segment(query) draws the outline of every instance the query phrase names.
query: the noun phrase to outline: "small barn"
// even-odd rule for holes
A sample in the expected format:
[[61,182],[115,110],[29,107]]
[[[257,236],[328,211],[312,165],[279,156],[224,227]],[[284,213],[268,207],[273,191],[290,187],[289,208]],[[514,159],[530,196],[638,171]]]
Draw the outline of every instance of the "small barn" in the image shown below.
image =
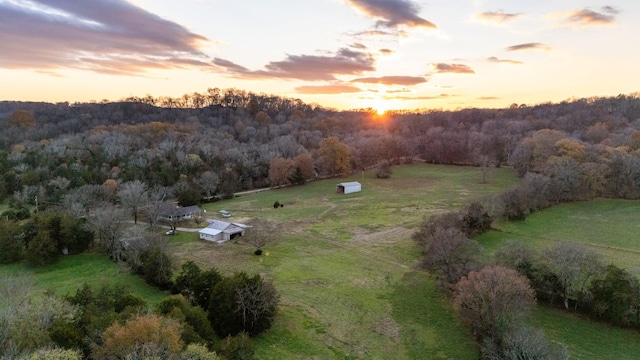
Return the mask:
[[362,191],[361,190],[361,184],[358,182],[343,182],[345,183],[341,183],[337,184],[337,193],[346,194],[358,192]]
[[231,223],[223,221],[216,220],[212,220],[209,226],[199,231],[199,238],[203,240],[221,243],[225,242],[234,238],[238,236],[243,236],[246,229],[251,226],[237,223]]

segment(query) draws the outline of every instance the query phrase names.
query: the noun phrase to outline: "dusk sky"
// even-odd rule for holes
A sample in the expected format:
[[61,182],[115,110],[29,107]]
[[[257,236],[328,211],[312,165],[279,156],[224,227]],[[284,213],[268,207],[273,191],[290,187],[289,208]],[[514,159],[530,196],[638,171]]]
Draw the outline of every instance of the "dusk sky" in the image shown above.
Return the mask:
[[504,108],[514,103],[531,105],[584,97],[628,94],[640,91],[640,0],[607,0],[603,2],[564,0],[547,1],[467,0],[439,1],[379,0],[0,0],[0,100],[50,101],[114,101],[130,96],[179,96],[196,92],[205,93],[208,88],[231,88],[295,98],[340,110],[371,107],[378,109],[454,109],[472,107]]

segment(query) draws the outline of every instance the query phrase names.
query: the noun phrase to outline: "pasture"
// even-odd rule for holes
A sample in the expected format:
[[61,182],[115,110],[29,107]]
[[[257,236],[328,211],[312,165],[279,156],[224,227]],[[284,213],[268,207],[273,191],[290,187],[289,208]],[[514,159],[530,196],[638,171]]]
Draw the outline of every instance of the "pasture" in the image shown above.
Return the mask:
[[[264,247],[264,256],[255,256],[251,247],[237,243],[214,244],[199,241],[196,234],[182,234],[172,239],[172,252],[180,261],[193,260],[203,268],[215,267],[226,273],[243,270],[252,273],[259,273],[273,280],[281,295],[280,311],[273,329],[256,339],[257,356],[262,359],[343,359],[348,358],[375,359],[391,358],[398,359],[475,359],[476,351],[466,329],[456,322],[449,304],[437,289],[433,278],[414,269],[420,255],[410,237],[425,217],[462,206],[472,200],[504,190],[518,182],[510,169],[492,169],[489,181],[483,185],[479,168],[426,165],[394,166],[392,179],[375,179],[372,172],[360,173],[348,178],[318,181],[302,186],[244,195],[228,200],[205,205],[206,212],[217,217],[220,209],[230,210],[234,216],[229,220],[240,222],[256,217],[266,218],[277,222],[282,232],[281,239]],[[336,193],[336,183],[345,181],[361,181],[363,192],[344,195]],[[283,207],[273,209],[274,201],[284,203]]]
[[[376,179],[370,171],[347,178],[323,180],[301,186],[249,194],[202,206],[210,217],[220,218],[218,211],[224,209],[232,211],[231,221],[242,222],[258,216],[278,222],[281,234],[276,242],[266,245],[262,256],[254,256],[252,247],[233,241],[223,244],[206,243],[198,239],[197,233],[183,232],[168,238],[177,269],[186,260],[193,260],[203,269],[214,267],[227,274],[239,271],[258,273],[272,280],[281,295],[281,305],[273,329],[254,339],[259,359],[477,359],[477,353],[467,329],[457,323],[449,303],[430,276],[414,268],[420,254],[410,237],[423,220],[433,214],[451,210],[488,195],[499,193],[516,184],[518,180],[510,169],[491,169],[487,183],[481,183],[481,171],[477,168],[430,165],[394,166],[391,179]],[[632,268],[640,247],[635,241],[639,223],[637,202],[598,200],[587,203],[564,204],[530,216],[524,222],[498,224],[498,230],[479,237],[488,255],[508,240],[518,238],[540,248],[553,241],[573,239],[593,246],[614,261],[626,261]],[[540,306],[534,313],[531,322],[543,330],[551,340],[567,344],[575,359],[633,359],[640,351],[640,337],[638,333],[610,327]],[[99,253],[67,257],[52,267],[36,270],[19,265],[1,266],[1,272],[25,271],[34,275],[36,291],[51,289],[61,295],[72,293],[85,282],[92,284],[125,284],[152,305],[167,295],[154,289]],[[345,195],[336,193],[336,182],[359,181],[363,184],[363,192]],[[274,201],[284,203],[283,207],[273,209]]]
[[564,241],[580,243],[592,249],[602,255],[605,264],[613,263],[626,269],[637,276],[640,275],[640,242],[637,237],[640,232],[640,202],[625,200],[597,199],[592,201],[561,204],[527,216],[527,220],[497,224],[496,229],[476,238],[490,254],[509,240],[515,240],[524,242],[536,249],[541,249],[559,241]]

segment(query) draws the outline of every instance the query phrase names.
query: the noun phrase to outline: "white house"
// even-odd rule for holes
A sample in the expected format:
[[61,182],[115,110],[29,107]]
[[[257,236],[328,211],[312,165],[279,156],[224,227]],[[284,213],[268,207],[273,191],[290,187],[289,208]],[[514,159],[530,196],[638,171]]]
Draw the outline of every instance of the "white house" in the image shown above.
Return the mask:
[[337,193],[347,194],[351,193],[360,192],[361,190],[361,184],[358,182],[343,182],[345,183],[341,183],[337,184]]
[[234,238],[238,236],[243,236],[246,229],[251,226],[237,223],[231,223],[223,221],[215,220],[211,220],[209,226],[199,231],[199,238],[203,240],[221,243],[225,242]]

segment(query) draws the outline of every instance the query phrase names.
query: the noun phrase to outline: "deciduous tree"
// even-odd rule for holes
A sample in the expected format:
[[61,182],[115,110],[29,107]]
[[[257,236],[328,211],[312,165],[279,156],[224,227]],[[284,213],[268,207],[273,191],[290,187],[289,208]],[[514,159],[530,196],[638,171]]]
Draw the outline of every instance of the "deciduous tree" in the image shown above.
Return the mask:
[[341,142],[337,136],[331,136],[322,140],[318,153],[323,164],[329,175],[348,174],[351,170],[351,152],[349,146]]
[[459,281],[455,286],[454,308],[462,321],[470,325],[476,338],[480,340],[487,341],[494,344],[498,344],[504,334],[535,305],[535,294],[528,281],[525,277],[520,275],[514,270],[498,266],[489,266],[477,271],[473,271]]

